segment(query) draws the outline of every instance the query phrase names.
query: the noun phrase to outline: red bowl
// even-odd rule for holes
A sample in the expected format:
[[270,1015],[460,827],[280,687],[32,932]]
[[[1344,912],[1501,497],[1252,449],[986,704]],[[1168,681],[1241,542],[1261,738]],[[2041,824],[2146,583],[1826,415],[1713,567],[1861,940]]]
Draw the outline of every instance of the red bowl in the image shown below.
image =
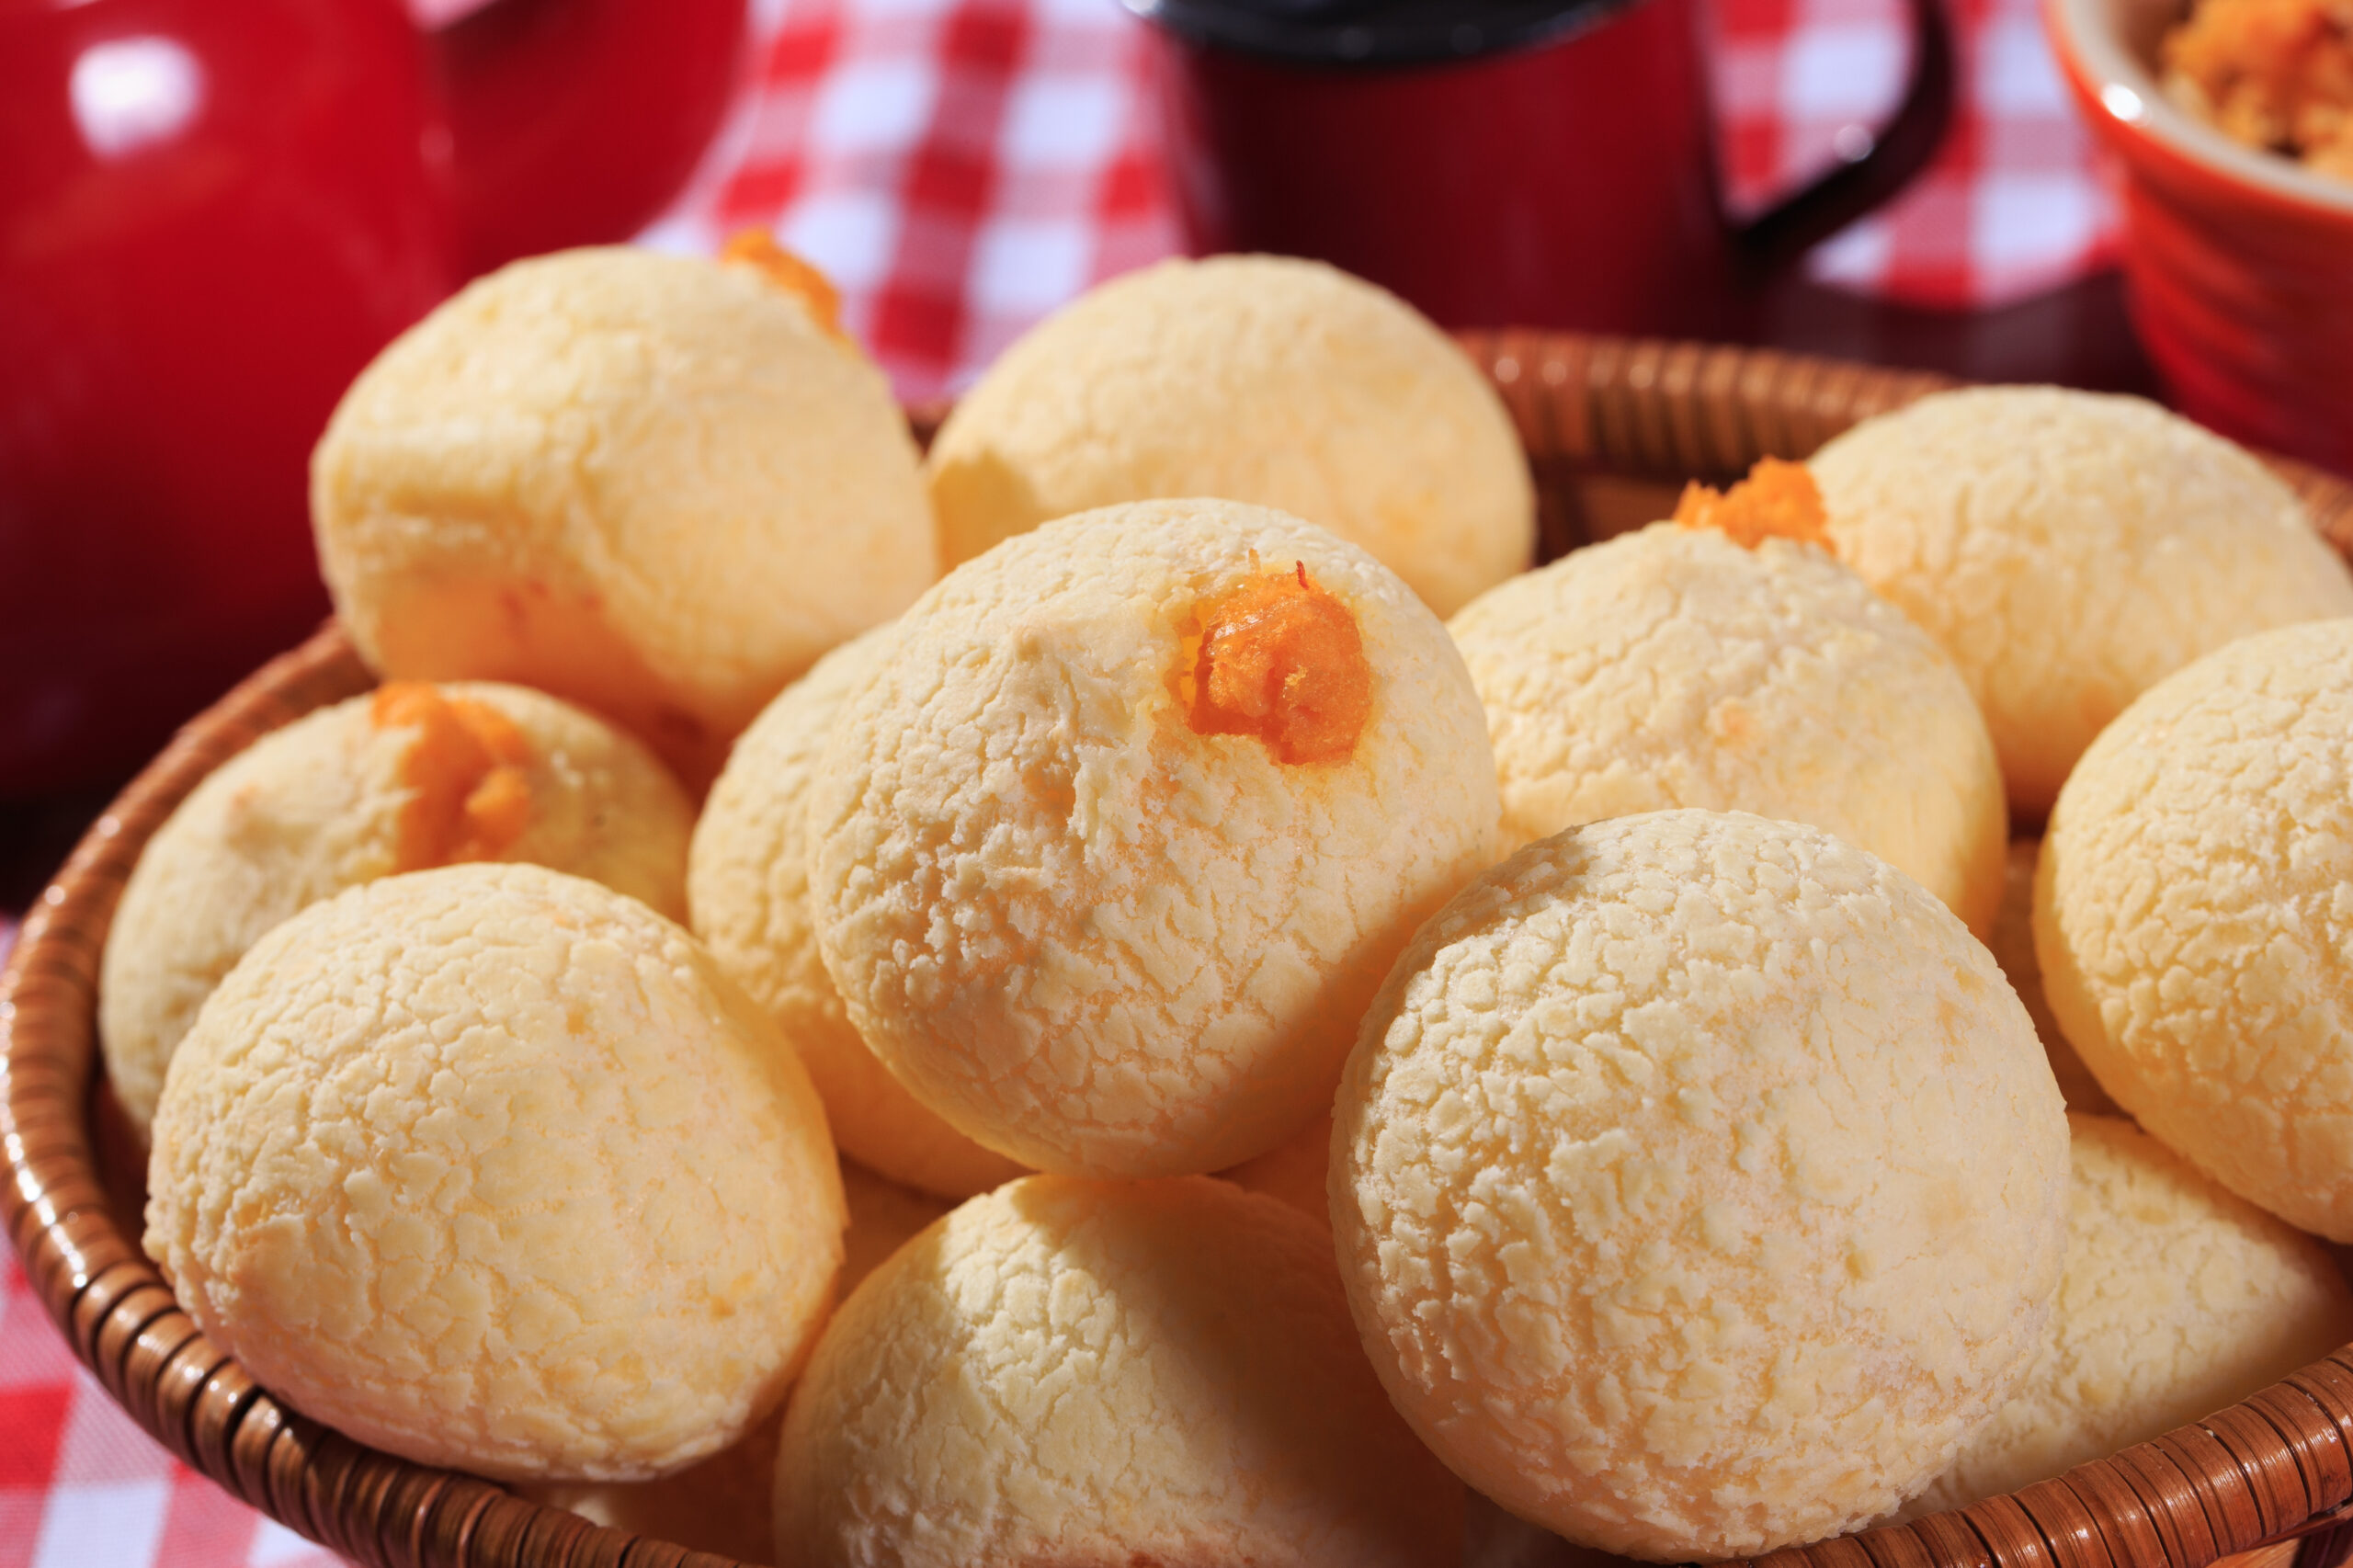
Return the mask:
[[2043,0],[2043,23],[2064,76],[2098,141],[2120,163],[2127,231],[2124,264],[2133,325],[2185,413],[2240,440],[2353,473],[2353,183],[2308,172],[2291,160],[2239,144],[2173,104],[2158,86],[2154,63],[2164,30],[2183,14],[2181,0]]

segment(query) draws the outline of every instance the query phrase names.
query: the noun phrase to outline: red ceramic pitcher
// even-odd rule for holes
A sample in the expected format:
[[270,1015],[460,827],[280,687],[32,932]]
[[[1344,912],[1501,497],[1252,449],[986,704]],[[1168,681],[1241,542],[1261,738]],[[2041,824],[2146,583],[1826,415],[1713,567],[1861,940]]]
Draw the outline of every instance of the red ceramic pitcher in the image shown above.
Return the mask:
[[722,112],[743,39],[745,0],[494,0],[448,27],[421,34],[396,0],[0,0],[0,798],[37,793],[119,772],[155,748],[171,726],[325,613],[306,519],[307,456],[336,398],[369,358],[467,276],[524,253],[629,236],[681,185]]
[[1894,117],[1876,132],[1844,135],[1837,167],[1756,218],[1735,222],[1723,212],[1696,0],[1124,0],[1155,25],[1169,159],[1189,249],[1271,251],[1319,257],[1390,288],[1448,326],[1540,325],[1638,334],[1718,335],[1744,331],[1753,284],[1893,193],[1927,161],[1949,114],[1952,74],[1950,40],[1935,0],[1906,0],[1915,40],[1910,80]]

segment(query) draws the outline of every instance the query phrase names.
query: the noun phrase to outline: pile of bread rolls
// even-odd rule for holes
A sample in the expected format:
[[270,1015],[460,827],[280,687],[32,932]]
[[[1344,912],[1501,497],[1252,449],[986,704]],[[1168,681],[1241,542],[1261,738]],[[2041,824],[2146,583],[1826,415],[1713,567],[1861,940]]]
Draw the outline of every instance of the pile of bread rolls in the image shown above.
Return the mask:
[[100,1028],[114,1092],[152,1141],[146,1244],[196,1323],[282,1399],[360,1439],[635,1528],[778,1564],[1185,1562],[1457,1563],[1492,1506],[1581,1547],[1664,1562],[1754,1553],[2007,1491],[2199,1416],[2353,1337],[2353,1296],[2314,1237],[2353,1241],[2353,577],[2259,461],[2148,404],[2042,388],[1941,393],[1532,572],[1534,490],[1507,413],[1473,365],[1402,302],[1321,265],[1260,256],[1166,264],[1103,285],[1011,347],[922,453],[814,272],[756,238],[710,261],[605,249],[527,260],[476,282],[390,347],[344,398],[313,466],[319,551],[344,624],[383,686],[271,733],[207,779],[146,846],[105,949]]

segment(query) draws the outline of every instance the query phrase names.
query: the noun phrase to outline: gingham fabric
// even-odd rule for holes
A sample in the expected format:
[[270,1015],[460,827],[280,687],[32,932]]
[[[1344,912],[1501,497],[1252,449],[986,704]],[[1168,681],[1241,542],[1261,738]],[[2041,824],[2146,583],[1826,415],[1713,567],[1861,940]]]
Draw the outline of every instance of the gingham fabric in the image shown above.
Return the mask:
[[[904,398],[926,398],[961,387],[1023,328],[1091,283],[1177,249],[1143,77],[1144,28],[1108,0],[756,0],[754,70],[701,170],[649,243],[707,251],[735,228],[760,224],[825,268],[843,290],[847,325],[876,352]],[[1947,0],[1960,42],[1961,87],[1952,131],[1932,167],[1895,203],[1819,249],[1806,265],[1820,280],[1907,302],[1953,308],[2003,304],[2107,264],[2117,223],[2042,42],[2032,0]],[[13,1260],[0,1256],[0,1568],[256,1568],[334,1561],[185,1471],[141,1433],[72,1361]],[[1900,0],[1712,0],[1726,177],[1735,204],[1752,208],[1834,159],[1842,131],[1882,118],[1904,67]],[[465,10],[472,0],[413,0],[422,9]]]
[[[757,73],[688,194],[648,238],[671,248],[710,251],[733,228],[759,224],[827,270],[844,291],[847,325],[875,352],[905,398],[928,398],[967,384],[1023,328],[1089,284],[1179,247],[1159,164],[1157,121],[1144,89],[1149,28],[1109,0],[787,0],[761,15]],[[2005,304],[2107,264],[2117,221],[2040,35],[2034,0],[1946,0],[1959,45],[1961,85],[1952,129],[1933,165],[1894,203],[1821,248],[1806,264],[1824,282],[1915,304],[1952,308]],[[1899,89],[1908,53],[1901,0],[1711,0],[1726,178],[1735,206],[1749,208],[1831,164],[1842,137],[1882,119]]]

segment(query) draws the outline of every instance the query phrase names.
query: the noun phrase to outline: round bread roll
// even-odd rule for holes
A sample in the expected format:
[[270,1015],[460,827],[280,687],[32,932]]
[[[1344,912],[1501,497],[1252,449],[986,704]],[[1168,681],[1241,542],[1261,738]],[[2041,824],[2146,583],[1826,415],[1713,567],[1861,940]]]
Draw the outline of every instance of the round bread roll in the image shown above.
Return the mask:
[[911,437],[881,372],[760,268],[610,247],[520,260],[471,284],[387,347],[345,393],[313,457],[311,496],[322,564],[339,615],[370,665],[392,676],[510,678],[581,701],[633,729],[699,788],[718,770],[730,739],[824,649],[902,610],[937,574],[934,535]]
[[2043,989],[2040,963],[2034,949],[2032,920],[2034,878],[2040,855],[2040,840],[2019,840],[2011,843],[2006,858],[2002,901],[1986,944],[2032,1020],[2068,1110],[2097,1116],[2115,1116],[2117,1108],[2066,1039],[2052,1013]]
[[1035,1563],[1456,1564],[1461,1549],[1462,1489],[1399,1421],[1356,1346],[1324,1233],[1285,1205],[1204,1177],[1124,1184],[1032,1176],[971,1200],[893,1255],[846,1302],[826,1332],[787,1415],[778,1472],[778,1560],[807,1568]]
[[843,1195],[820,1104],[789,1048],[691,937],[634,900],[536,866],[465,865],[373,881],[312,906],[262,937],[213,994],[173,1060],[154,1121],[145,1245],[199,1327],[280,1398],[353,1437],[417,1460],[505,1479],[631,1480],[676,1471],[737,1440],[777,1404],[820,1325],[842,1257]]
[[946,563],[952,566],[1051,518],[1127,501],[1211,495],[1279,508],[1329,528],[1387,564],[1442,618],[1529,562],[1535,540],[1534,489],[1508,414],[1484,377],[1434,325],[1388,292],[1319,263],[1264,255],[1162,262],[1094,290],[1015,342],[956,405],[930,450],[926,469]]
[[2353,1291],[2321,1244],[2212,1185],[2127,1120],[2071,1115],[2072,1170],[2066,1260],[2048,1338],[2016,1395],[1964,1442],[1951,1467],[1903,1511],[1908,1519],[2013,1491],[2154,1437],[2245,1397],[2353,1340]]
[[2353,574],[2314,531],[2292,493],[2244,449],[2143,400],[2054,388],[1994,387],[1943,392],[1856,426],[1810,459],[1839,557],[1921,625],[1951,654],[1985,714],[2017,813],[2040,818],[2091,739],[2142,691],[2200,655],[2255,631],[2353,612]]
[[2052,1011],[2086,1063],[2119,1106],[2220,1184],[2305,1230],[2353,1242],[2353,620],[2334,619],[2250,637],[2200,660],[2150,690],[2099,736],[2062,793],[2044,843],[2035,893],[2034,940]]
[[1677,806],[1743,812],[1821,826],[1916,878],[1980,935],[1989,932],[2000,896],[2006,820],[2001,772],[1984,722],[1957,670],[1931,641],[1856,576],[1819,551],[1771,538],[1748,550],[1715,530],[1662,523],[1574,553],[1488,591],[1449,623],[1485,708],[1500,779],[1505,835],[1514,847],[1589,821]]
[[107,1069],[126,1115],[143,1132],[152,1119],[168,1061],[208,995],[258,937],[310,903],[378,877],[465,860],[529,861],[602,883],[676,919],[685,916],[684,872],[694,809],[674,779],[642,745],[589,714],[537,692],[506,685],[398,683],[313,712],[263,737],[210,774],[151,838],[126,884],[102,956],[97,1015]]
[[[769,1562],[775,1540],[773,1500],[783,1409],[781,1405],[741,1439],[712,1456],[668,1477],[637,1483],[551,1483],[519,1486],[517,1492],[545,1506],[563,1508],[599,1524],[751,1563]],[[849,1218],[838,1288],[846,1294],[897,1249],[951,1208],[945,1200],[884,1180],[847,1159],[839,1167]]]
[[1330,1197],[1341,1270],[1366,1347],[1399,1410],[1458,1475],[1509,1509],[1581,1544],[1657,1562],[1744,1556],[1833,1535],[1882,1514],[1940,1471],[1961,1438],[2006,1398],[2040,1346],[2063,1259],[2067,1162],[2064,1113],[2029,1022],[1990,957],[1940,903],[1881,861],[1817,829],[1744,815],[1674,810],[1597,823],[1537,843],[1477,880],[1415,937],[1370,1010],[1338,1092]]
[[1023,1165],[974,1143],[917,1101],[880,1062],[850,1022],[821,960],[808,895],[807,802],[818,762],[844,700],[887,658],[898,628],[890,622],[832,652],[771,703],[734,746],[695,827],[687,881],[694,928],[732,978],[770,1012],[807,1068],[824,1103],[836,1144],[844,1153],[894,1180],[950,1198],[972,1196],[1022,1173]]
[[1476,697],[1446,630],[1388,570],[1326,532],[1263,507],[1197,500],[1132,504],[1052,523],[957,569],[903,618],[897,647],[838,716],[810,799],[811,893],[824,960],[858,1031],[914,1096],[980,1143],[1038,1168],[1101,1177],[1184,1175],[1218,1170],[1273,1148],[1324,1108],[1364,1006],[1415,926],[1483,862],[1497,822],[1495,771]]

